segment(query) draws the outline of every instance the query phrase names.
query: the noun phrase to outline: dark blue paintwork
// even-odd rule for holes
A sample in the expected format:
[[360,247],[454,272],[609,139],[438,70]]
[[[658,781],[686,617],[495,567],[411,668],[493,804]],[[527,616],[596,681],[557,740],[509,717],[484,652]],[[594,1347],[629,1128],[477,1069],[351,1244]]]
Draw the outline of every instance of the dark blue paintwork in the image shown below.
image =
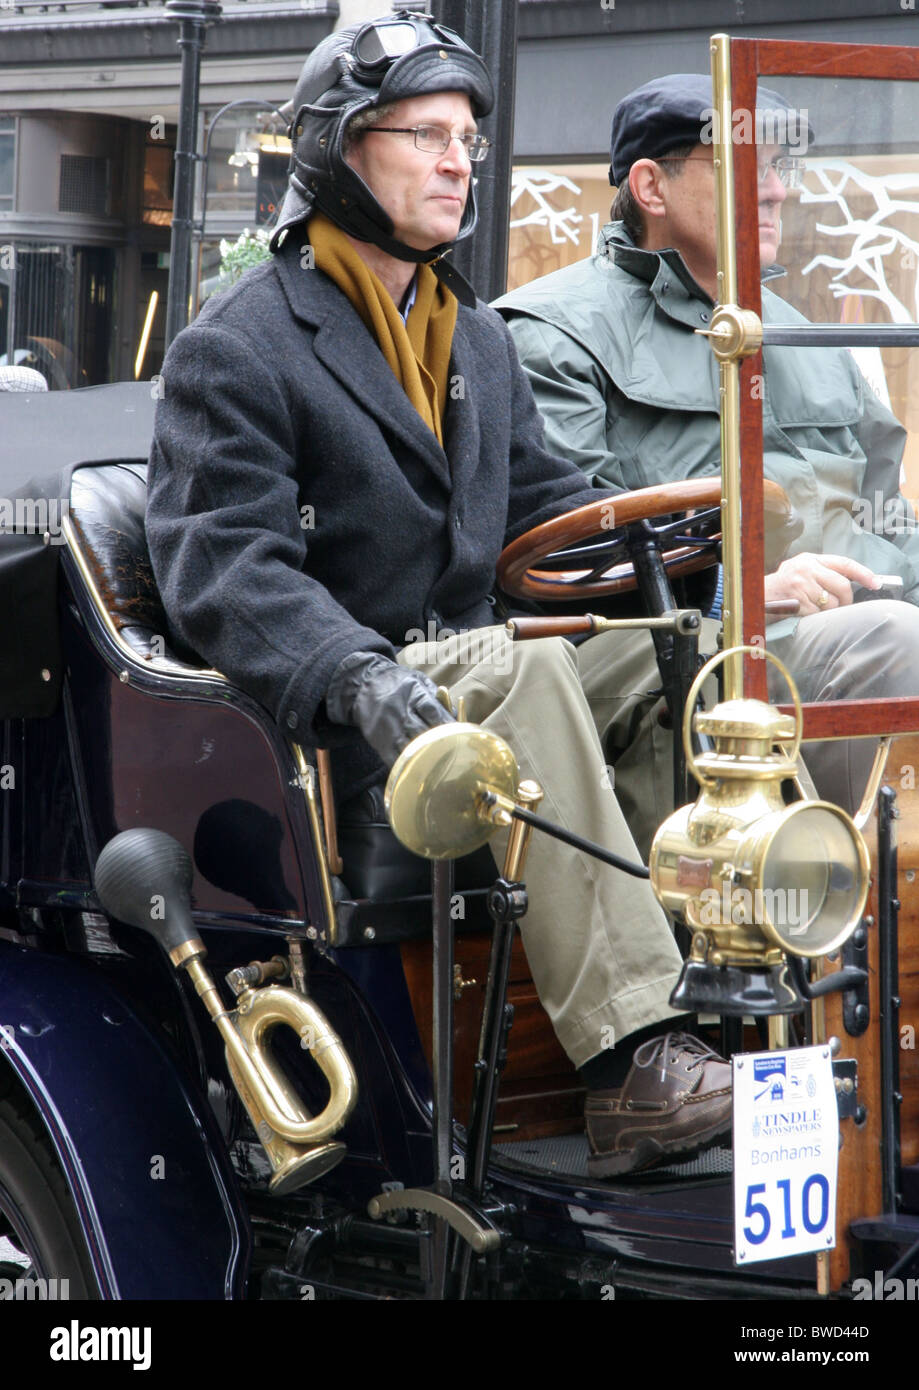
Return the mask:
[[103,1298],[224,1299],[243,1295],[249,1248],[248,1220],[216,1121],[161,1044],[90,964],[0,942],[0,1021],[4,1026],[1,1065],[12,1065],[28,1091],[49,1132],[73,1193]]

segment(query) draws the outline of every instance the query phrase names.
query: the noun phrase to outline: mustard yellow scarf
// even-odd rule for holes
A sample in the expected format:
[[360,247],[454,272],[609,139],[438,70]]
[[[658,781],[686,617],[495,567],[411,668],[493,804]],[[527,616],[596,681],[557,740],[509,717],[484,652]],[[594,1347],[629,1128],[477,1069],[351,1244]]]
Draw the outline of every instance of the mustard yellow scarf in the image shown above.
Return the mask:
[[428,266],[419,266],[416,297],[405,324],[389,292],[340,230],[323,213],[315,213],[308,223],[308,233],[316,264],[342,290],[377,341],[388,364],[416,410],[442,445],[442,420],[446,400],[452,340],[457,314],[457,301]]

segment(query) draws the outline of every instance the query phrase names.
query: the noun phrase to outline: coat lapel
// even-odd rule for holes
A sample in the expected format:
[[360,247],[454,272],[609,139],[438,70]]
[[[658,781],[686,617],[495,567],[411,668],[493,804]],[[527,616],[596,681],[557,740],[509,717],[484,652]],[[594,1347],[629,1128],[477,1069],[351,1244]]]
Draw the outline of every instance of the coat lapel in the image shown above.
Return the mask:
[[461,306],[454,333],[448,381],[448,396],[444,417],[444,440],[454,491],[464,493],[478,464],[481,452],[480,413],[473,406],[477,392],[487,388],[475,376],[475,358],[464,324],[466,312]]
[[378,346],[347,298],[328,277],[317,269],[301,270],[290,255],[283,252],[277,258],[282,282],[292,310],[297,318],[316,327],[313,347],[315,355],[364,410],[376,418],[387,431],[398,435],[402,443],[421,458],[446,487],[450,487],[451,479],[447,456],[398,383]]

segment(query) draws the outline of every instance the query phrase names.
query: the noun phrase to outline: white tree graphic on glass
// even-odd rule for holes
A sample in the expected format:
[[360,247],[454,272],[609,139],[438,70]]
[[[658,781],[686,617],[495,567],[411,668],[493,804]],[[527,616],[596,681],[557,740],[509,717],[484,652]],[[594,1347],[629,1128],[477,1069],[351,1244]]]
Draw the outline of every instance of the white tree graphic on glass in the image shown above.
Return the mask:
[[[567,240],[576,246],[580,246],[581,226],[585,218],[573,204],[563,209],[555,208],[547,197],[561,189],[576,195],[582,194],[582,189],[567,176],[525,166],[513,172],[510,204],[511,210],[510,227],[545,226],[548,230],[552,244],[558,245]],[[514,209],[528,193],[536,206],[527,214],[514,218]],[[596,213],[590,213],[594,241],[599,233],[599,220]]]
[[[827,159],[811,165],[807,172],[811,187],[801,188],[801,203],[837,207],[841,218],[839,224],[817,223],[817,231],[842,243],[838,257],[825,252],[813,258],[801,271],[806,276],[821,266],[832,272],[830,290],[837,299],[850,294],[877,299],[885,305],[893,323],[915,322],[919,316],[919,276],[912,276],[908,303],[895,292],[887,270],[915,270],[919,264],[919,244],[894,219],[919,218],[919,201],[902,196],[911,191],[919,193],[919,172],[870,175],[844,160]],[[849,205],[849,184],[872,199],[875,211],[864,217],[854,216]]]

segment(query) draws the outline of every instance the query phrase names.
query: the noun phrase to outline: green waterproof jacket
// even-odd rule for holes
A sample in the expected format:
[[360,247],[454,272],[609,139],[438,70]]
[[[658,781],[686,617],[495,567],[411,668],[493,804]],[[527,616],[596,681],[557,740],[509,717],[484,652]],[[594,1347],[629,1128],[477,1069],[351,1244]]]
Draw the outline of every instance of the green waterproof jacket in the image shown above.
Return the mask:
[[[549,449],[574,461],[597,485],[627,490],[719,472],[718,366],[707,339],[693,331],[709,324],[714,304],[691,276],[678,251],[649,252],[635,247],[620,222],[604,227],[596,255],[526,285],[496,301],[495,306],[507,320],[545,422]],[[904,597],[919,604],[919,535],[912,510],[898,492],[905,430],[878,400],[845,348],[777,347],[764,349],[762,390],[765,476],[783,486],[804,527],[788,551],[847,555],[879,573],[901,576]],[[801,314],[763,285],[763,314],[765,323],[805,323]]]

